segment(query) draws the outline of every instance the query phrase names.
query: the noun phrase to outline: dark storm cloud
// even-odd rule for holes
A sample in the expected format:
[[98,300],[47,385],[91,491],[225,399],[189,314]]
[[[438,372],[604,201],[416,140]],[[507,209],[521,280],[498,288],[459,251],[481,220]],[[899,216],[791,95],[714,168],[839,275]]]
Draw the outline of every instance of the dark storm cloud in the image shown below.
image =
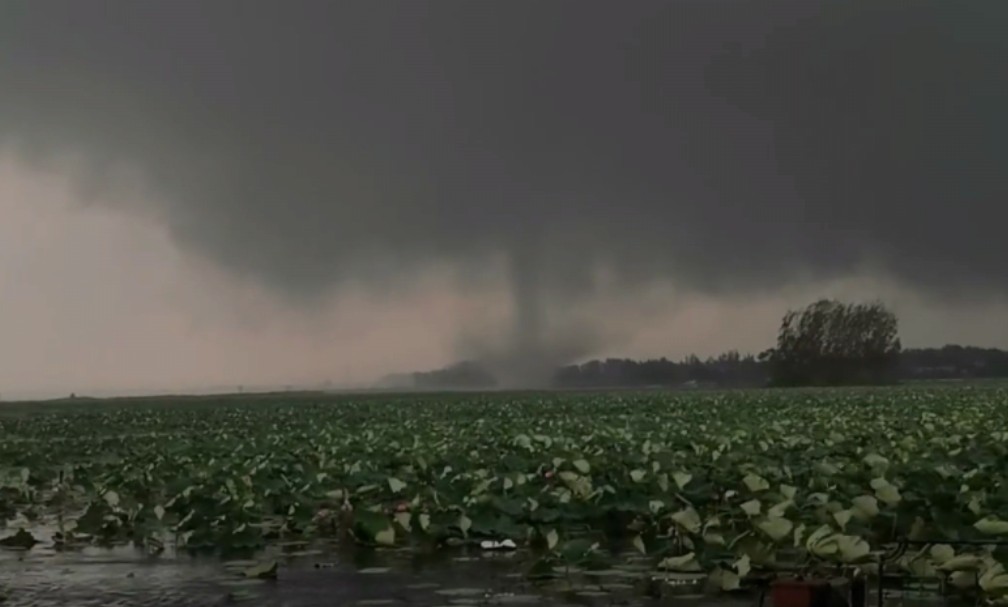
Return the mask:
[[146,173],[176,239],[234,269],[294,294],[320,293],[349,279],[394,279],[432,261],[483,264],[495,253],[512,259],[514,289],[530,334],[541,321],[535,301],[559,292],[582,292],[596,263],[610,264],[627,283],[667,276],[690,288],[736,291],[788,283],[801,271],[823,279],[852,271],[866,258],[920,287],[946,293],[1008,288],[1003,266],[1008,193],[1008,4],[1002,2],[751,2],[735,1],[625,2],[203,1],[8,1],[0,5],[0,136],[36,158],[72,147],[89,160],[94,177],[114,162],[133,162]]

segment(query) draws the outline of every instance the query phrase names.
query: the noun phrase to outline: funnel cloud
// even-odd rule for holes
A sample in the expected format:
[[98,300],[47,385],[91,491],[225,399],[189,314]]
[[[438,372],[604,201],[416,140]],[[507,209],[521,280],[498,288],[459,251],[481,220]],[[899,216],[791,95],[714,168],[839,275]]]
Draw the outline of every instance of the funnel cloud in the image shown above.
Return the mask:
[[454,267],[459,289],[474,288],[491,273],[510,284],[512,325],[506,335],[459,335],[459,351],[488,358],[517,384],[536,380],[534,370],[601,351],[607,340],[604,317],[572,325],[581,304],[606,289],[626,294],[663,282],[699,296],[742,297],[792,285],[874,272],[929,297],[951,302],[1002,297],[1008,289],[1004,228],[1008,213],[1008,36],[1008,5],[1000,1],[906,3],[689,1],[408,2],[375,0],[269,2],[9,0],[0,5],[0,141],[27,162],[72,173],[80,194],[146,217],[166,229],[177,246],[303,306],[346,288],[394,289],[431,267]]

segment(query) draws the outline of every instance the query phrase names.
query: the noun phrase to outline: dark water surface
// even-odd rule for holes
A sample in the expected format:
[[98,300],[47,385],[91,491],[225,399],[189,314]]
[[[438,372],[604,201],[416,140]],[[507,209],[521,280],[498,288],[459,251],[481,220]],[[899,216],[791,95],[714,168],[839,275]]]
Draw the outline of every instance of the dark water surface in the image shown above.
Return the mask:
[[[521,553],[460,553],[434,559],[402,551],[347,554],[338,550],[304,550],[290,555],[279,551],[248,561],[232,561],[165,554],[153,558],[131,548],[102,549],[92,548],[71,552],[58,552],[38,546],[28,551],[0,550],[0,605],[41,607],[72,606],[162,607],[230,605],[234,604],[293,607],[410,605],[415,606],[516,605],[556,606],[567,605],[645,607],[670,602],[646,597],[641,590],[649,576],[646,566],[628,565],[587,575],[575,571],[545,582],[531,582],[522,574],[530,559]],[[243,573],[249,566],[276,558],[279,566],[276,580],[245,579]],[[673,601],[678,604],[712,604],[710,600],[684,596]],[[732,601],[716,600],[721,605],[752,605],[752,600]]]
[[[383,606],[442,607],[525,605],[536,607],[582,606],[587,607],[757,607],[755,594],[703,596],[699,587],[678,585],[675,581],[656,579],[651,560],[630,554],[613,555],[620,564],[601,571],[557,570],[554,579],[532,582],[525,574],[535,557],[523,552],[486,552],[476,549],[458,549],[449,554],[424,555],[406,550],[347,550],[335,545],[290,544],[272,547],[252,559],[231,561],[166,552],[154,557],[132,547],[104,548],[90,547],[68,552],[55,551],[45,543],[28,550],[0,549],[0,607],[62,607],[66,606],[161,607],[245,605],[271,607],[379,607]],[[937,607],[945,605],[937,595],[893,592],[887,595],[886,607]],[[252,566],[277,562],[277,579],[249,579],[244,573]],[[875,606],[878,595],[871,591],[868,606]],[[651,598],[657,590],[663,598]]]

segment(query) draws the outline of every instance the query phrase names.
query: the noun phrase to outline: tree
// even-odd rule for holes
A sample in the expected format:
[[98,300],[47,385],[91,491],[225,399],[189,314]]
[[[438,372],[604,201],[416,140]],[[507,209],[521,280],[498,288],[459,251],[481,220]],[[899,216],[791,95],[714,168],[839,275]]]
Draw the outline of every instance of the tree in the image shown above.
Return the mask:
[[783,318],[778,333],[777,346],[761,357],[770,363],[772,384],[785,386],[818,385],[871,384],[892,382],[898,370],[901,345],[898,336],[898,322],[896,316],[881,303],[846,304],[833,300],[822,299],[798,311],[788,311]]

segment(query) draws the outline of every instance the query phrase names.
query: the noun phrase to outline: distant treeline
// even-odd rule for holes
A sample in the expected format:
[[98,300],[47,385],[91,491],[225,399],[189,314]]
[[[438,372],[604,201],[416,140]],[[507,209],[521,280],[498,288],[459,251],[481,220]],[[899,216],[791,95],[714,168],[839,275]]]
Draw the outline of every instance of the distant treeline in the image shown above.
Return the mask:
[[[768,354],[743,355],[733,351],[703,360],[693,355],[677,362],[665,358],[649,360],[615,359],[595,360],[581,364],[562,367],[555,372],[552,384],[559,388],[600,388],[666,386],[707,386],[738,387],[761,386],[770,383],[771,369]],[[905,349],[900,352],[897,373],[897,380],[993,378],[1008,378],[1008,351],[952,345],[939,348]],[[414,387],[422,389],[480,389],[497,387],[497,380],[476,362],[465,362],[435,371],[411,374]]]
[[647,360],[617,359],[595,360],[578,365],[572,365],[560,368],[554,375],[554,384],[558,387],[582,388],[667,386],[687,385],[752,386],[765,384],[768,380],[768,364],[751,355],[742,355],[735,351],[704,360],[692,355],[681,361],[673,361],[666,358]]
[[[764,356],[741,356],[734,351],[715,358],[700,360],[694,356],[680,362],[664,359],[639,361],[627,359],[611,359],[564,367],[556,373],[556,384],[562,387],[620,387],[656,385],[667,386],[695,383],[725,386],[757,386],[769,383],[771,376],[770,364]],[[986,378],[1008,378],[1008,351],[953,345],[948,345],[941,348],[905,349],[898,354],[897,380]]]
[[413,387],[421,389],[474,389],[495,388],[498,383],[496,378],[476,362],[466,361],[442,369],[426,372],[418,372],[410,374]]

